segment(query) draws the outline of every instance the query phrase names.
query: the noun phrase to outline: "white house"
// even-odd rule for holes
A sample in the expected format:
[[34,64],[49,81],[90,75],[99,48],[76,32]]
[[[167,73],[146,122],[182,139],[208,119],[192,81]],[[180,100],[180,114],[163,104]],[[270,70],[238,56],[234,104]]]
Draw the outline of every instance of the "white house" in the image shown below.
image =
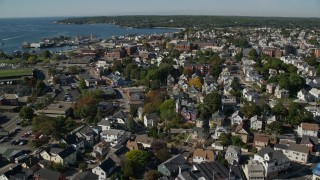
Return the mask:
[[257,180],[264,180],[265,178],[265,172],[263,164],[255,160],[248,160],[248,164],[245,164],[242,169],[245,175],[248,180],[254,179]]
[[256,130],[261,130],[263,127],[263,121],[256,115],[257,116],[252,116],[254,117],[250,118],[250,128]]
[[153,113],[152,114],[148,114],[144,116],[144,125],[147,127],[152,127],[156,125],[156,122],[160,120],[160,118],[157,114]]
[[300,163],[306,164],[308,162],[309,158],[309,149],[307,146],[303,146],[295,143],[289,142],[285,142],[287,143],[276,144],[274,145],[274,149],[277,150],[281,150],[285,156],[286,155],[291,161],[294,161]]
[[319,99],[320,97],[320,90],[315,88],[312,88],[309,92],[315,99]]
[[110,143],[111,145],[112,146],[116,146],[114,145],[120,144],[126,140],[126,132],[122,130],[112,129],[108,129],[110,130],[105,130],[101,132],[101,138],[105,141]]
[[215,155],[213,151],[211,150],[206,150],[198,148],[193,152],[193,162],[196,163],[209,162],[214,161],[215,157]]
[[230,132],[226,127],[220,126],[218,127],[216,127],[214,134],[213,133],[212,138],[216,140],[219,139],[220,135],[224,133],[225,134],[230,134]]
[[305,136],[311,136],[318,137],[318,132],[319,128],[318,124],[306,123],[300,123],[302,124],[298,126],[297,132],[300,137]]
[[272,179],[277,177],[279,172],[281,172],[287,170],[290,166],[290,161],[287,156],[285,156],[282,152],[282,151],[272,149],[272,148],[268,146],[263,148],[254,155],[254,159],[252,160],[255,160],[262,164],[265,170],[265,175],[268,179]]
[[110,158],[107,158],[109,159],[104,160],[101,164],[92,169],[92,173],[93,173],[99,176],[99,180],[103,180],[107,179],[108,176],[113,172],[116,167],[116,163]]
[[231,124],[234,125],[240,124],[244,119],[244,117],[242,113],[238,110],[239,111],[234,112],[231,117],[230,120],[231,118]]

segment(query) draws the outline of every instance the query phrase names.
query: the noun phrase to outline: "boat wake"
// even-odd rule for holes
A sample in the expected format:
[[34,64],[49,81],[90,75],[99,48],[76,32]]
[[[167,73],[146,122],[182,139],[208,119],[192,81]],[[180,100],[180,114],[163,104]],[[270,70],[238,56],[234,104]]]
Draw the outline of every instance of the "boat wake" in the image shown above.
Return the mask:
[[27,34],[19,36],[18,36],[1,39],[4,41],[6,41],[19,38],[26,36]]

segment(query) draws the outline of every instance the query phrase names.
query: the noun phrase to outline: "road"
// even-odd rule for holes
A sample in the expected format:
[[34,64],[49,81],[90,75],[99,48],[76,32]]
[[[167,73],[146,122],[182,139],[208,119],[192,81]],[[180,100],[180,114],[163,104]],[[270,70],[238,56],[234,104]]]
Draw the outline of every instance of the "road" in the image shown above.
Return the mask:
[[129,101],[130,103],[129,97],[123,92],[123,88],[115,88],[117,94],[118,95],[116,96],[121,95],[120,100],[119,98],[120,106],[120,107],[124,107],[124,110],[122,111],[126,112],[130,112],[130,106]]

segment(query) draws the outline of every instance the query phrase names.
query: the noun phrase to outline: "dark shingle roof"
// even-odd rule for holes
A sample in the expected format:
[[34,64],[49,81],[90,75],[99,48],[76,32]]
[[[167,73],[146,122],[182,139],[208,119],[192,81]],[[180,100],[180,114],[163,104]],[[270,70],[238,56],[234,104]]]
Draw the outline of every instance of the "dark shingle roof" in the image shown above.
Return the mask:
[[67,134],[69,135],[66,135],[63,139],[68,145],[75,144],[79,142],[80,140],[76,135],[72,134]]
[[116,166],[116,163],[110,158],[107,159],[100,164],[99,166],[103,171],[108,172],[109,172],[110,169]]
[[59,156],[64,159],[65,158],[76,152],[74,148],[71,146],[68,147],[59,153]]
[[86,172],[80,172],[77,176],[72,179],[76,180],[95,180],[99,179],[99,176],[89,171],[84,171]]
[[44,169],[40,169],[38,172],[38,176],[39,174],[40,179],[45,180],[58,180],[60,176],[60,172],[56,172],[49,169],[43,168]]
[[270,161],[277,160],[281,160],[282,158],[286,158],[287,160],[287,157],[281,152],[283,151],[278,150],[274,150],[274,149],[268,146],[265,147],[261,149],[261,150],[257,152],[257,155],[261,156],[259,157],[264,157],[265,154],[268,154],[270,158],[269,162]]

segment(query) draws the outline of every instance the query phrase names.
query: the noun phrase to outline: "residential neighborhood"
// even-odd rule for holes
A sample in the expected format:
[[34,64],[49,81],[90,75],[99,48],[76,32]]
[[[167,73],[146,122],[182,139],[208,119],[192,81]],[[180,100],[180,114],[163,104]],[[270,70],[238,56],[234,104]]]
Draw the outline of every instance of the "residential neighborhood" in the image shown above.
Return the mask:
[[175,179],[179,180],[218,179],[247,180],[256,179],[319,179],[320,175],[319,121],[320,113],[320,33],[319,29],[310,29],[299,27],[282,28],[272,27],[234,27],[208,29],[196,28],[182,29],[174,33],[115,36],[105,39],[98,39],[93,36],[73,39],[80,47],[69,51],[55,52],[49,50],[24,52],[18,51],[10,55],[0,51],[0,62],[9,59],[21,59],[14,67],[8,64],[1,69],[30,70],[29,74],[21,74],[9,76],[0,76],[0,144],[0,179],[83,179]]

